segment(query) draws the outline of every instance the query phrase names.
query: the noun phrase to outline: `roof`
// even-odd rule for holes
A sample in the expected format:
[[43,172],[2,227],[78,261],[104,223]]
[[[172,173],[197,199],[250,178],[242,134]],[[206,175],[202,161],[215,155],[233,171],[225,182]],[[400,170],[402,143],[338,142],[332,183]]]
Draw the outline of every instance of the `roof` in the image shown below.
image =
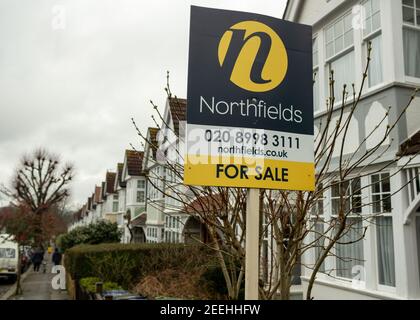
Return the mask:
[[122,177],[124,164],[122,163],[118,163],[117,165],[117,169],[118,185],[120,187],[124,187],[122,188],[126,187],[126,182],[124,181],[122,181]]
[[409,138],[404,142],[400,145],[400,149],[397,155],[401,157],[406,156],[416,155],[420,153],[420,129],[419,131]]
[[185,204],[185,211],[190,214],[199,213],[213,212],[215,211],[219,212],[226,209],[226,202],[221,194],[216,195],[211,195],[213,196],[208,195],[197,198],[189,204]]
[[147,213],[146,215],[145,213],[138,216],[130,222],[131,226],[135,227],[136,226],[145,226],[147,218]]
[[186,99],[182,99],[175,97],[171,98],[169,98],[169,106],[173,123],[174,124],[174,128],[173,128],[176,134],[179,135],[179,122],[182,121],[186,121],[187,112],[187,101]]
[[142,170],[142,165],[144,154],[144,152],[137,151],[131,150],[126,150],[126,156],[127,174],[130,176],[140,176],[144,174]]
[[111,194],[115,193],[114,186],[116,177],[116,173],[114,172],[107,172],[106,175],[106,181],[105,185],[106,187],[106,191],[105,189],[106,194]]

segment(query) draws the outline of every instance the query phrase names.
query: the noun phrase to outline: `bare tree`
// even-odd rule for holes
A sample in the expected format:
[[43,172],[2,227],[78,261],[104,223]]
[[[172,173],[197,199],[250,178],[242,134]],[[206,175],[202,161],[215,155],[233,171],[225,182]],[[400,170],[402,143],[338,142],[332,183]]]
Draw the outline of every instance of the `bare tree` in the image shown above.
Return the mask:
[[[11,205],[12,209],[7,217],[3,217],[0,229],[5,228],[12,236],[19,246],[29,244],[40,244],[63,231],[63,223],[58,214],[59,209],[69,195],[69,191],[68,186],[73,177],[73,169],[71,165],[66,165],[60,169],[59,159],[45,150],[40,149],[35,151],[30,155],[23,157],[15,172],[11,188],[1,187],[0,192],[6,195],[11,201]],[[16,294],[21,294],[20,277],[20,265],[19,265]],[[18,253],[19,264],[20,264],[20,249]]]
[[[394,121],[389,122],[389,110],[350,154],[345,149],[346,143],[352,138],[350,129],[354,119],[354,114],[359,108],[369,69],[371,46],[369,43],[367,61],[359,90],[352,85],[350,95],[347,86],[343,86],[340,98],[341,104],[337,107],[336,102],[334,72],[330,73],[329,90],[326,112],[320,121],[314,124],[319,128],[314,150],[316,173],[316,191],[311,192],[280,190],[260,190],[260,215],[262,219],[260,238],[261,252],[271,251],[269,267],[262,268],[262,275],[260,283],[260,298],[265,299],[289,299],[294,269],[301,266],[311,270],[306,299],[312,299],[312,290],[316,279],[327,257],[335,257],[343,262],[356,259],[354,257],[338,256],[335,247],[350,245],[362,240],[366,233],[366,227],[361,226],[354,218],[371,223],[374,215],[362,216],[362,208],[375,206],[373,199],[361,199],[361,191],[372,187],[372,183],[362,186],[359,179],[368,175],[364,169],[374,164],[379,163],[369,175],[379,173],[397,163],[403,157],[397,156],[384,164],[379,161],[391,146],[393,132],[416,96],[416,89],[406,106],[402,107]],[[176,161],[167,160],[162,164],[166,169],[164,175],[156,176],[148,175],[149,183],[175,202],[169,211],[180,212],[196,217],[208,228],[212,241],[205,244],[214,248],[217,253],[228,290],[230,298],[237,299],[244,276],[245,249],[244,245],[246,201],[246,190],[240,188],[198,187],[182,185],[185,163],[177,143],[174,150],[177,155]],[[334,215],[327,219],[324,214],[322,204],[325,192],[331,188],[336,194],[334,201]],[[302,256],[313,250],[317,251],[316,259],[311,263],[301,264]],[[161,128],[176,134],[160,113],[158,107],[151,102],[162,123]],[[154,144],[141,133],[134,120],[132,121],[140,137],[146,140],[146,144]],[[367,148],[367,141],[374,135],[380,138]],[[177,100],[172,94],[168,85],[166,90],[169,99]],[[398,172],[404,169],[414,156],[409,159],[405,166],[399,167]],[[273,240],[267,251],[267,239]],[[327,272],[333,278],[332,269]],[[161,185],[156,181],[165,181]],[[261,264],[267,263],[261,259]]]
[[[60,167],[60,162],[58,157],[41,148],[29,155],[25,155],[21,160],[15,172],[13,180],[10,188],[2,187],[0,192],[6,195],[11,201],[11,205],[17,207],[25,207],[39,217],[55,208],[59,208],[69,196],[69,184],[73,178],[74,173],[72,166],[68,164]],[[39,231],[42,231],[41,224],[42,218],[38,219]]]
[[[345,85],[342,91],[340,106],[335,107],[334,72],[331,71],[329,85],[330,92],[327,104],[327,110],[320,123],[315,123],[320,129],[315,141],[316,192],[275,191],[264,190],[264,215],[267,220],[262,233],[274,238],[273,253],[273,260],[265,286],[260,288],[262,298],[272,299],[279,291],[281,299],[290,299],[291,278],[294,268],[299,265],[302,256],[312,250],[317,252],[313,263],[301,265],[311,270],[305,299],[312,299],[312,290],[317,276],[324,264],[327,257],[334,257],[343,263],[357,259],[356,257],[336,255],[334,248],[360,242],[365,236],[367,229],[364,225],[371,223],[375,214],[363,215],[362,208],[373,206],[384,200],[361,199],[362,190],[372,188],[373,182],[363,186],[359,183],[362,177],[379,173],[397,163],[403,156],[398,156],[383,164],[379,160],[392,146],[385,141],[392,141],[392,133],[416,96],[417,89],[413,94],[405,106],[400,110],[395,122],[389,122],[389,110],[374,127],[352,153],[346,153],[344,149],[347,142],[352,139],[349,128],[354,121],[354,114],[359,108],[364,86],[367,78],[370,60],[371,45],[369,44],[367,61],[360,88],[356,91],[353,84],[351,99]],[[333,216],[327,219],[324,214],[323,202],[325,192],[330,188],[335,195]],[[379,136],[377,142],[368,148],[365,143],[374,135]],[[366,168],[378,162],[378,167],[366,173]],[[409,164],[414,155],[405,165],[399,168],[395,175]],[[333,278],[333,270],[326,270],[329,276]],[[397,189],[394,193],[401,192]],[[389,198],[394,194],[389,194]]]

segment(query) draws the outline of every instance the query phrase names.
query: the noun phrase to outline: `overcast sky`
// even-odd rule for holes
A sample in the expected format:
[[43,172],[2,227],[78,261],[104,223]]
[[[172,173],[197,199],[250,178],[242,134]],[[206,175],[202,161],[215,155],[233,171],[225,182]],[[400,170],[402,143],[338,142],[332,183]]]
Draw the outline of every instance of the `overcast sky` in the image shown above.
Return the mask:
[[9,184],[16,164],[22,155],[40,146],[60,155],[63,160],[74,164],[77,176],[72,186],[72,205],[82,204],[93,191],[95,184],[100,184],[107,170],[115,170],[117,162],[122,162],[125,149],[130,148],[130,142],[139,148],[139,141],[129,119],[133,116],[143,130],[152,125],[150,99],[162,107],[165,100],[166,69],[171,72],[171,85],[173,93],[181,97],[186,96],[189,17],[189,8],[191,4],[265,14],[281,18],[287,0],[66,0],[0,0],[0,183]]

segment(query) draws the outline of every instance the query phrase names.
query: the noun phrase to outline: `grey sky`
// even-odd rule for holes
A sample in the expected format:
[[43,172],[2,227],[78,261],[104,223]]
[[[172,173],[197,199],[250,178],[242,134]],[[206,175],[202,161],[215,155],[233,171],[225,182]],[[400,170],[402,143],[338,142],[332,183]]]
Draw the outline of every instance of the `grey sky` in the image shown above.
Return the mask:
[[165,100],[166,69],[171,72],[171,86],[173,93],[181,97],[186,96],[189,17],[189,8],[191,4],[259,13],[278,17],[282,16],[286,1],[282,0],[152,0],[147,1],[139,0],[0,0],[0,183],[9,184],[15,166],[21,155],[41,146],[61,155],[61,159],[75,164],[77,175],[72,188],[72,204],[82,204],[93,191],[95,185],[103,181],[106,170],[115,170],[116,163],[122,161],[124,149],[130,148],[130,142],[139,147],[138,139],[130,121],[133,116],[142,129],[152,125],[150,99],[162,107]]

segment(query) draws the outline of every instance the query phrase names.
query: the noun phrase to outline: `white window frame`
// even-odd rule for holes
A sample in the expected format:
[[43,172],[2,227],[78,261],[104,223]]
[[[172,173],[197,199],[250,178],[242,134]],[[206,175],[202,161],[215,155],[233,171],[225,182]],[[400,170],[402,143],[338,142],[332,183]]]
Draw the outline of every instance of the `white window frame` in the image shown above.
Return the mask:
[[[363,200],[363,196],[362,189],[363,191],[362,181],[362,177],[352,177],[341,183],[343,183],[348,181],[348,189],[347,187],[348,192],[346,191],[345,197],[348,197],[350,202],[349,205],[349,210],[350,208],[353,212],[353,205],[352,201],[353,195],[353,190],[352,184],[353,180],[358,179],[360,180],[360,189],[359,192],[361,193],[356,196],[360,198],[361,204],[360,212],[353,213],[348,215],[348,217],[355,217],[362,216],[363,210],[363,206],[362,202]],[[333,211],[333,200],[340,199],[340,196],[333,196],[332,189],[333,187],[331,186],[330,200],[331,202],[331,216],[334,217],[336,216]]]
[[[402,0],[401,1],[401,7],[400,5],[402,20],[401,18],[402,24],[401,35],[403,38],[404,34],[404,29],[409,29],[414,30],[420,33],[420,25],[417,25],[416,22],[417,18],[416,14],[414,16],[414,24],[411,24],[405,21],[404,20],[403,13],[403,9],[404,7],[411,8],[410,6],[404,5]],[[408,83],[417,85],[420,84],[420,77],[415,77],[407,75],[405,68],[405,61],[403,61],[403,72],[406,82]],[[412,0],[414,1],[414,9],[413,7],[414,12],[415,14],[416,10],[420,10],[420,8],[416,8],[416,0]],[[405,60],[405,52],[403,52],[403,57]]]
[[[323,29],[325,40],[324,46],[326,61],[327,64],[331,62],[336,60],[347,53],[355,49],[355,39],[354,28],[351,28],[352,32],[353,32],[352,36],[353,40],[351,45],[345,47],[344,38],[343,39],[343,47],[340,51],[336,51],[335,48],[335,44],[336,36],[334,32],[333,36],[333,40],[329,42],[327,42],[327,32],[330,28],[334,28],[335,24],[340,21],[344,21],[347,16],[352,15],[352,10],[348,10],[329,24]],[[334,43],[334,53],[332,56],[328,57],[327,47],[329,43]],[[346,33],[344,29],[343,32],[343,37],[344,37]]]
[[[368,47],[368,42],[378,37],[381,37],[381,52],[382,60],[381,64],[382,68],[382,81],[377,84],[370,86],[369,71],[368,73],[367,84],[365,92],[369,92],[375,90],[380,87],[384,85],[384,72],[383,65],[384,55],[383,44],[382,23],[382,10],[381,1],[379,0],[379,6],[380,28],[373,30],[373,26],[371,33],[365,34],[365,30],[366,16],[363,22],[363,27],[361,31],[362,39],[362,45],[363,57],[365,61],[367,59],[368,51],[367,53]],[[366,0],[361,2],[362,8],[367,2],[371,2],[373,0]],[[372,18],[373,14],[369,17]],[[372,49],[375,50],[375,48]],[[365,65],[362,66],[365,67]]]
[[[324,92],[328,98],[330,94],[329,85],[329,81],[331,69],[331,64],[336,61],[348,54],[350,54],[352,51],[356,58],[355,42],[356,38],[355,35],[354,28],[351,29],[353,33],[353,39],[352,44],[347,47],[343,47],[343,49],[338,52],[335,52],[335,43],[334,44],[334,54],[330,57],[328,57],[327,47],[330,42],[327,42],[327,32],[331,27],[334,28],[334,26],[338,21],[343,20],[349,15],[352,15],[352,10],[348,10],[339,17],[323,28],[324,38],[323,50],[325,51],[325,62],[324,66],[325,72],[324,86],[325,84]],[[335,97],[335,102],[333,107],[339,106],[342,102],[342,87],[339,91],[334,93]],[[347,102],[351,102],[351,94],[348,95]],[[356,74],[353,74],[354,82],[356,82]],[[343,30],[343,38],[347,32],[344,31]],[[332,41],[335,42],[335,33]],[[352,84],[348,84],[349,87]],[[343,46],[346,44],[344,42]]]
[[[313,49],[312,55],[314,59],[315,52],[317,57],[317,61],[313,61],[313,70],[312,75],[314,79],[315,77],[315,73],[318,77],[318,101],[315,101],[315,95],[314,98],[314,114],[317,114],[323,111],[322,109],[321,96],[321,88],[322,90],[320,72],[319,73],[320,67],[319,69],[320,63],[320,42],[319,35],[314,33],[313,38],[313,42],[312,51]],[[315,106],[316,102],[318,105],[318,110],[316,110]],[[312,85],[315,86],[315,84]]]
[[[360,213],[353,213],[348,214],[347,219],[361,219],[362,227],[364,227],[364,221],[365,217],[363,207],[363,189],[364,189],[362,177],[354,176],[355,177],[350,177],[345,181],[349,181],[349,188],[351,187],[353,179],[360,179],[360,198],[361,204]],[[335,256],[337,253],[335,244],[331,250],[334,254],[334,256],[331,260],[331,265],[333,270],[334,277],[337,281],[342,283],[346,285],[351,284],[353,280],[349,278],[342,277],[337,274],[337,257]],[[338,197],[333,197],[332,188],[331,186],[329,191],[330,209],[330,219],[337,217],[337,215],[333,213],[333,199],[336,199]],[[363,260],[365,265],[367,259],[366,256],[365,244],[363,243],[364,239],[361,240],[363,247]],[[350,209],[353,211],[351,197],[352,199],[352,189],[350,188],[349,198],[350,198]],[[362,281],[360,281],[360,285],[364,288],[366,288],[366,278]],[[326,264],[325,268],[327,273],[331,272]],[[334,231],[332,228],[331,232],[333,236]]]
[[[363,30],[362,36],[363,38],[367,38],[371,36],[369,35],[375,34],[378,30],[382,29],[382,21],[381,10],[382,12],[381,0],[378,0],[379,8],[379,10],[375,12],[371,12],[371,14],[368,18],[368,16],[363,17],[365,18],[363,22],[363,27],[362,32]],[[373,22],[372,24],[374,14],[377,14],[375,13],[379,13],[380,22],[380,26],[378,29],[374,30],[373,29]],[[371,18],[371,25],[372,29],[370,33],[369,34],[365,34],[366,24],[366,20],[369,18]],[[365,4],[369,2],[372,4],[372,1],[374,0],[365,0],[361,2],[361,5],[364,9]],[[371,8],[372,10],[372,5]]]
[[[136,203],[144,203],[146,200],[146,195],[144,190],[137,190],[136,193]],[[139,201],[139,194],[140,194],[143,193],[143,201]]]
[[[137,180],[137,189],[145,189],[146,184],[145,181],[146,180]],[[141,184],[142,186],[139,185]]]
[[[323,190],[321,197],[315,202],[315,206],[311,209],[310,217],[311,229],[314,230],[313,235],[311,241],[316,241],[318,237],[315,233],[316,224],[322,223],[323,228],[323,232],[325,235],[326,230],[325,226],[326,222],[325,215],[326,217],[326,211],[325,204],[327,197],[328,190]],[[310,262],[315,266],[317,253],[317,249],[318,248],[314,247],[311,253]],[[324,270],[322,272],[320,269],[319,274],[322,276],[327,276],[326,260],[329,258],[327,257],[324,261],[322,266]],[[320,207],[322,207],[322,212],[319,211]],[[321,190],[324,188],[321,184]],[[325,237],[329,237],[326,234]]]
[[[412,7],[408,5],[404,4],[404,0],[402,0],[401,3],[402,12],[403,20],[402,20],[404,25],[411,26],[415,27],[420,28],[420,21],[417,21],[417,10],[420,10],[420,7],[417,7],[416,2],[416,0],[413,0],[413,7]],[[404,8],[408,8],[413,10],[414,12],[414,24],[410,24],[409,22],[404,21],[403,10]]]
[[[378,232],[375,222],[374,225],[374,232],[373,241],[375,250],[374,251],[374,257],[373,257],[375,265],[376,271],[376,278],[377,290],[383,292],[391,293],[394,294],[396,293],[396,289],[397,283],[396,283],[395,287],[384,285],[379,283],[379,270],[378,253],[377,232]],[[391,214],[380,214],[382,215],[377,215],[374,219],[377,217],[391,217],[392,221],[394,219]],[[396,257],[395,250],[395,233],[394,235],[394,261]],[[395,261],[394,270],[395,268],[395,273],[397,273],[396,267],[396,263]],[[394,276],[397,277],[397,274]],[[393,231],[394,233],[394,229],[393,227]]]
[[[118,199],[117,201],[113,201],[112,204],[112,212],[118,212],[119,208],[119,204]],[[115,208],[116,205],[116,210],[114,210]]]
[[[390,172],[386,171],[383,171],[383,172],[372,174],[369,176],[370,184],[370,202],[373,203],[373,197],[379,195],[381,199],[381,203],[380,204],[382,209],[383,209],[382,202],[382,196],[385,194],[389,194],[390,201],[392,201],[392,199],[391,194],[392,196],[391,188],[391,184],[390,187],[390,191],[386,192],[383,192],[383,188],[382,183],[383,180],[382,175],[388,175],[388,179],[391,180]],[[374,212],[373,208],[373,204],[371,207],[371,211],[372,215],[379,216],[377,215],[386,216],[392,216],[392,202],[390,203],[391,209],[391,211],[387,212],[386,211]],[[380,189],[380,191],[378,192],[373,192],[372,188],[373,186],[373,177],[375,176],[379,176],[379,180],[378,181]]]
[[[383,292],[394,294],[396,293],[396,287],[388,286],[379,283],[379,269],[378,254],[377,231],[376,221],[371,222],[371,227],[373,227],[373,234],[371,234],[373,237],[374,248],[373,257],[372,256],[375,265],[376,273],[376,279],[377,290]],[[382,171],[382,172],[370,174],[369,177],[370,188],[369,189],[369,199],[370,203],[373,203],[373,196],[377,195],[381,195],[381,208],[382,206],[382,194],[385,192],[382,192],[382,174],[389,174],[389,180],[391,180],[391,175],[389,171]],[[391,212],[385,212],[375,213],[373,210],[373,206],[369,206],[373,221],[378,217],[391,217],[393,220],[392,207],[392,197],[390,198],[391,204]],[[374,193],[372,189],[373,183],[373,176],[376,176],[379,175],[380,193]],[[387,194],[392,195],[392,189],[390,184],[390,191],[384,193]],[[396,256],[395,253],[395,233],[394,236],[394,260]],[[397,273],[396,266],[395,262],[395,273]],[[394,227],[393,230],[394,233]]]

